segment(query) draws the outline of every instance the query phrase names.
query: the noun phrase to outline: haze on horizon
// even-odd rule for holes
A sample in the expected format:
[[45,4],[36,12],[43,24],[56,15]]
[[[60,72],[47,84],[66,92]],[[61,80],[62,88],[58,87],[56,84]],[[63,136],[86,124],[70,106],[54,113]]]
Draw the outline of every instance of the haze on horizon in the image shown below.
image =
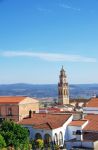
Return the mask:
[[98,0],[36,0],[0,0],[0,84],[15,83],[47,84],[46,83],[52,84],[58,83],[59,77],[59,72],[63,64],[66,71],[68,78],[69,83],[98,83],[98,29]]

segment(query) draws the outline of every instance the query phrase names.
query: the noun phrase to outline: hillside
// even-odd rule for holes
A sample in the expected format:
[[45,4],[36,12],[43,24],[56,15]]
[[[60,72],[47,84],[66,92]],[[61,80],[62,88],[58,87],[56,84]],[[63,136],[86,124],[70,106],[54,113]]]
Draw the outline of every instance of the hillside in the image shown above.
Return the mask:
[[[15,84],[10,84],[0,85],[0,96],[8,96],[8,95],[12,96],[21,95],[40,98],[48,97],[52,97],[56,98],[58,93],[57,85],[55,84],[38,85],[28,84],[19,83]],[[86,98],[90,98],[92,95],[97,94],[98,96],[98,84],[71,84],[70,86],[69,84],[70,97],[73,98],[82,98],[80,97]]]

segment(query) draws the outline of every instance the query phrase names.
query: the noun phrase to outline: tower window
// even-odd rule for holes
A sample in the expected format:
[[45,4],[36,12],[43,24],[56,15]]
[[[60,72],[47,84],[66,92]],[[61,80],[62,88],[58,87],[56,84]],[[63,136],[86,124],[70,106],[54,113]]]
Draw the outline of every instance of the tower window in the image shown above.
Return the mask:
[[64,90],[64,95],[66,95],[66,90]]

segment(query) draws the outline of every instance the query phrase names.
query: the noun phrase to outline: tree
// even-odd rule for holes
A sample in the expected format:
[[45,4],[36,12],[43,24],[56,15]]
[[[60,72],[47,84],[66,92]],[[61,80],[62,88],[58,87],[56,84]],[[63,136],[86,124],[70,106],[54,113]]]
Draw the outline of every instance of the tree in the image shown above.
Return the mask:
[[29,137],[28,130],[20,125],[15,123],[15,122],[7,120],[6,120],[2,122],[0,130],[1,135],[3,136],[6,143],[7,147],[10,146],[14,147],[16,149],[19,147],[23,149],[26,149],[23,147],[27,147],[27,146],[29,143]]
[[0,133],[0,149],[4,148],[6,145],[5,141],[2,135]]
[[37,139],[36,142],[37,147],[40,149],[42,149],[44,146],[44,141],[41,139]]

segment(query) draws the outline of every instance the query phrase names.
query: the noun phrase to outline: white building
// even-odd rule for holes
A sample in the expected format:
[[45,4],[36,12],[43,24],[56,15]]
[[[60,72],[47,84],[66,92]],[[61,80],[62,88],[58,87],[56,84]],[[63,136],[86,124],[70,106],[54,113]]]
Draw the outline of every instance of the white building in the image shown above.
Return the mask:
[[83,138],[82,136],[76,136],[76,132],[80,131],[82,133],[83,128],[88,124],[88,120],[75,120],[70,123],[69,124],[67,128],[68,132],[68,140],[76,138],[80,140],[84,139]]
[[77,121],[73,121],[68,125],[68,129],[69,139],[70,140],[66,141],[66,146],[67,150],[72,150],[70,149],[76,150],[78,148],[80,150],[88,150],[86,149],[98,150],[98,115],[94,115],[93,113],[93,115],[89,114],[90,115],[85,116],[85,120],[83,121],[84,120]]
[[78,148],[81,150],[90,148],[91,149],[98,150],[98,115],[96,114],[92,114],[86,115],[84,119],[77,120],[73,120],[73,116],[72,114],[56,113],[30,113],[28,117],[19,122],[19,124],[23,125],[24,127],[28,128],[30,135],[30,139],[35,139],[35,140],[39,139],[43,139],[45,144],[48,145],[49,143],[54,144],[54,143],[62,147],[65,146],[67,150],[75,149]]
[[73,117],[73,115],[71,114],[51,114],[47,113],[49,114],[42,113],[44,114],[39,113],[35,113],[34,115],[33,113],[31,117],[31,115],[27,118],[26,118],[19,122],[19,124],[22,124],[23,126],[28,128],[30,133],[30,138],[32,139],[36,139],[34,140],[41,138],[39,139],[43,139],[45,143],[50,143],[50,142],[60,145],[58,146],[62,146],[64,145],[65,137],[67,137],[67,128],[68,124],[72,121]]
[[87,103],[86,107],[83,107],[83,113],[90,114],[98,114],[98,98],[91,98],[91,100]]

